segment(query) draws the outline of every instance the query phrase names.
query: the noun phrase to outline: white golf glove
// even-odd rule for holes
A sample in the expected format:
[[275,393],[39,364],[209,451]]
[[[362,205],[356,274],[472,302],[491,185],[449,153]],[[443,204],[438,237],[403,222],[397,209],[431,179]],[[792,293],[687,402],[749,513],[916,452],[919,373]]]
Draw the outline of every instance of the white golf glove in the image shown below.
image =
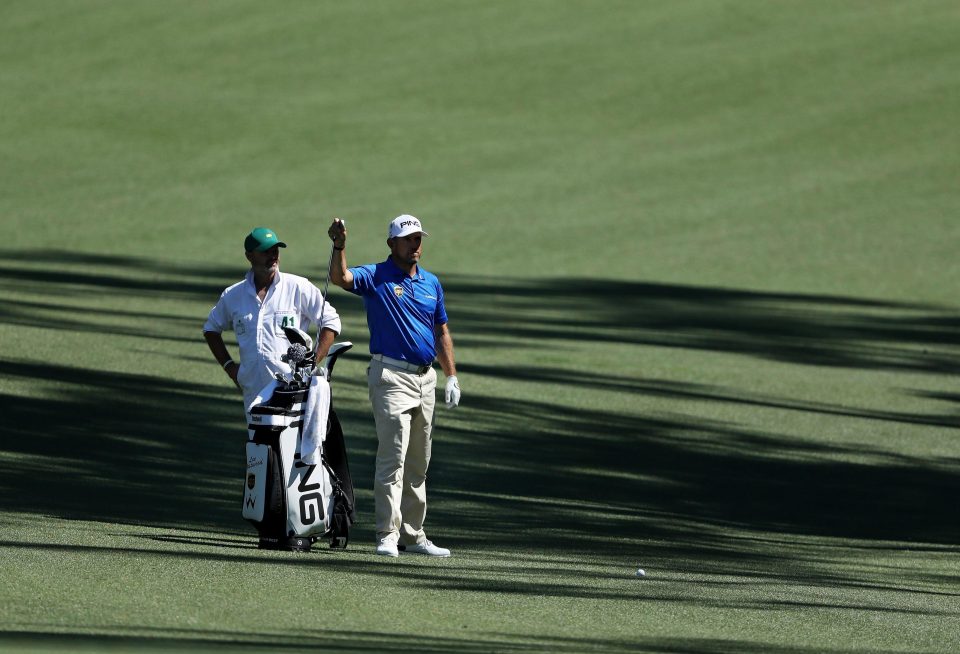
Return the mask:
[[457,407],[460,401],[461,393],[457,377],[453,375],[446,378],[445,395],[446,408],[451,409]]

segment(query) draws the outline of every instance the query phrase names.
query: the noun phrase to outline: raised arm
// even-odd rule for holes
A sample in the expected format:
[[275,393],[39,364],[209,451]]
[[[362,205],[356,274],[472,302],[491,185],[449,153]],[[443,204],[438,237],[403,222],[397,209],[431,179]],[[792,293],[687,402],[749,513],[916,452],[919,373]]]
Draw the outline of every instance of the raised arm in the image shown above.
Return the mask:
[[345,251],[347,233],[344,222],[340,219],[335,219],[329,229],[328,234],[333,242],[334,254],[331,264],[330,278],[334,284],[346,290],[352,290],[353,286],[353,276],[347,267]]

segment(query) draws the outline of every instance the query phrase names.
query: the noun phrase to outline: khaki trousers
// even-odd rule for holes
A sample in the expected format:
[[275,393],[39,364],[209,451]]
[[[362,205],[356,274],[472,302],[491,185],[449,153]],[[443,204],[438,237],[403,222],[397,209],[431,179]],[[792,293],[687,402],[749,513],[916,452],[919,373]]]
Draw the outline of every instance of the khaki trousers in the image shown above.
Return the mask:
[[431,436],[437,374],[432,368],[422,375],[402,370],[372,359],[368,372],[368,385],[378,438],[374,489],[377,539],[390,537],[405,545],[417,544],[427,540],[422,526],[426,515],[426,475],[431,453]]

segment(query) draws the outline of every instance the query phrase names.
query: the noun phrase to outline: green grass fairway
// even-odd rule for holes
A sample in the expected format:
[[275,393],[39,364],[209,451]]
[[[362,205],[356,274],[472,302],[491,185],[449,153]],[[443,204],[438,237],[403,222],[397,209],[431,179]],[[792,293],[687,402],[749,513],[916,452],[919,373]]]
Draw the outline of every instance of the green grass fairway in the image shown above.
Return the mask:
[[[960,11],[955,0],[675,0],[450,0],[333,2],[5,0],[0,8],[0,646],[3,652],[158,651],[654,652],[659,654],[953,652],[960,650],[960,191]],[[245,272],[241,240],[254,225],[270,225],[289,243],[280,267],[323,283],[331,218],[347,219],[351,265],[384,259],[387,222],[400,213],[415,213],[430,233],[422,264],[443,280],[463,389],[462,407],[437,413],[427,534],[455,554],[447,560],[374,557],[372,479],[376,442],[364,378],[368,335],[360,301],[336,288],[330,296],[355,347],[337,367],[333,394],[347,437],[360,514],[349,549],[297,555],[256,550],[254,530],[241,519],[244,429],[240,399],[206,349],[200,327],[220,292]]]

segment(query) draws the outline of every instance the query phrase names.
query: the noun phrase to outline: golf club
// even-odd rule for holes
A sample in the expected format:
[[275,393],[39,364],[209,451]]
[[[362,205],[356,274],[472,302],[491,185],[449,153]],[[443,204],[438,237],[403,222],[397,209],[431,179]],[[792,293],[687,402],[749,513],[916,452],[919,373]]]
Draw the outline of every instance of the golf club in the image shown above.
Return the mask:
[[[330,278],[331,276],[332,263],[335,252],[335,242],[331,240],[331,246],[330,253],[326,270],[326,277],[322,293],[323,299],[320,312],[321,322],[327,299]],[[320,334],[322,330],[322,324],[318,326],[317,340],[314,352],[318,352],[320,344]],[[343,220],[337,219],[340,223],[345,224]]]

